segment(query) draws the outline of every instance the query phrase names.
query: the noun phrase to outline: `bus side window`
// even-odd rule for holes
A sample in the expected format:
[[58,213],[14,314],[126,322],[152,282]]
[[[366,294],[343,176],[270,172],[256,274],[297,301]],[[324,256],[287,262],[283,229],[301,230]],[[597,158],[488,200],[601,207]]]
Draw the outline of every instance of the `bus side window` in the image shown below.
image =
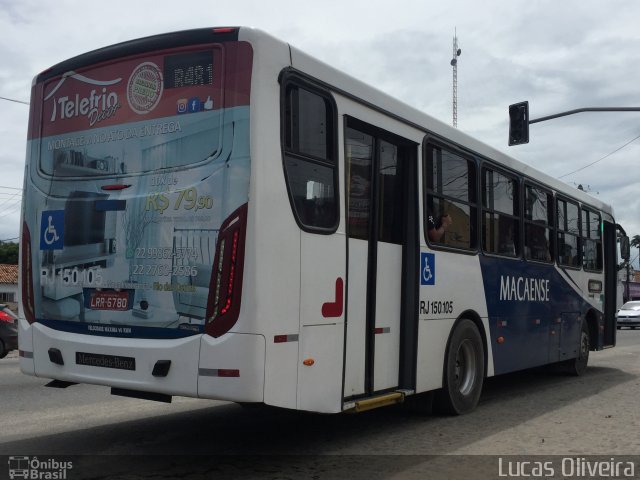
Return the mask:
[[455,150],[427,140],[424,150],[425,194],[424,222],[425,236],[430,244],[462,249],[467,250],[475,250],[477,246],[477,233],[476,229],[477,215],[476,166],[474,162]]
[[483,248],[485,252],[506,256],[515,257],[520,256],[520,248],[519,189],[519,185],[517,179],[502,173],[496,170],[484,167],[482,171],[482,198],[483,214],[482,218],[483,240]]
[[581,243],[580,230],[580,221],[579,208],[576,203],[566,200],[558,199],[556,203],[558,252],[557,260],[559,265],[577,268],[581,267],[580,247]]
[[524,237],[525,247],[525,257],[529,260],[552,263],[553,259],[554,234],[553,231],[553,196],[551,192],[535,186],[526,184],[525,189],[525,196],[524,200],[525,206],[524,211],[525,233]]
[[321,233],[332,233],[338,225],[337,176],[335,118],[335,108],[328,94],[290,82],[285,81],[282,120],[284,163],[285,176],[292,208],[297,222],[301,228],[307,231]]
[[584,208],[582,210],[582,236],[583,258],[583,268],[586,270],[597,271],[601,271],[603,267],[601,224],[601,219],[599,214]]

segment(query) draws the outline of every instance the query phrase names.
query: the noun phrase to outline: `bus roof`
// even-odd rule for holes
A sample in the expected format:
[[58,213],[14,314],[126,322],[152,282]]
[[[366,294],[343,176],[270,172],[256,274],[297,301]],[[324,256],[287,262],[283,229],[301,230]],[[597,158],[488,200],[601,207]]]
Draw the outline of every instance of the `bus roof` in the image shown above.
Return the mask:
[[196,44],[238,40],[239,27],[216,27],[214,28],[203,28],[165,33],[127,41],[105,47],[81,54],[61,62],[45,70],[35,77],[34,84],[65,73],[72,71],[88,64],[94,64],[126,56],[138,54],[150,51]]
[[262,37],[270,37],[269,41],[275,40],[290,47],[292,67],[324,83],[329,89],[349,97],[426,133],[432,133],[443,138],[472,153],[494,161],[503,166],[535,181],[548,186],[556,192],[569,197],[613,215],[612,207],[588,194],[546,174],[531,166],[522,162],[439,120],[319,60],[290,45],[286,44],[258,29],[242,27],[238,38],[252,42],[260,42]]

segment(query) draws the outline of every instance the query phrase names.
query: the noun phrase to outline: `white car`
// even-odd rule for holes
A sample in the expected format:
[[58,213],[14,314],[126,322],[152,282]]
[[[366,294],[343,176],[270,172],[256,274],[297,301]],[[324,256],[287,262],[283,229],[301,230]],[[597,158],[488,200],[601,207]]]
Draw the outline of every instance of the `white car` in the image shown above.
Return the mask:
[[632,328],[640,327],[640,301],[631,301],[624,304],[621,308],[616,314],[617,322],[617,328],[619,329],[625,326]]

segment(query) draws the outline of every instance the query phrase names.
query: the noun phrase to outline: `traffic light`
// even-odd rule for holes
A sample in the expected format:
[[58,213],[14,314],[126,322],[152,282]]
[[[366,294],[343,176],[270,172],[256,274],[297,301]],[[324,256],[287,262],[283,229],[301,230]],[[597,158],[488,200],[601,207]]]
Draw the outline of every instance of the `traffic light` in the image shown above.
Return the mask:
[[509,116],[510,120],[509,129],[509,146],[529,143],[529,116],[528,101],[517,103],[509,106]]

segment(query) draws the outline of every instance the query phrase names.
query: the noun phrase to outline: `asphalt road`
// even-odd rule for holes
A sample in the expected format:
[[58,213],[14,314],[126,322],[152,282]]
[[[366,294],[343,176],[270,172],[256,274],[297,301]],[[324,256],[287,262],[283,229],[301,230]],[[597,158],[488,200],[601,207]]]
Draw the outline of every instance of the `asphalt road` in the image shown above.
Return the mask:
[[[167,404],[111,396],[107,387],[79,385],[63,389],[44,388],[48,380],[21,375],[15,351],[0,362],[0,456],[73,456],[76,468],[67,478],[428,478],[459,478],[473,472],[473,478],[497,478],[497,458],[510,455],[537,455],[543,459],[564,456],[602,455],[608,458],[635,455],[638,479],[640,467],[640,330],[619,330],[617,348],[591,353],[588,372],[582,377],[568,377],[541,369],[488,379],[478,409],[467,416],[453,417],[420,414],[404,408],[386,408],[355,415],[317,415],[271,408],[248,408],[224,402],[179,398]],[[9,472],[0,463],[0,479]]]

